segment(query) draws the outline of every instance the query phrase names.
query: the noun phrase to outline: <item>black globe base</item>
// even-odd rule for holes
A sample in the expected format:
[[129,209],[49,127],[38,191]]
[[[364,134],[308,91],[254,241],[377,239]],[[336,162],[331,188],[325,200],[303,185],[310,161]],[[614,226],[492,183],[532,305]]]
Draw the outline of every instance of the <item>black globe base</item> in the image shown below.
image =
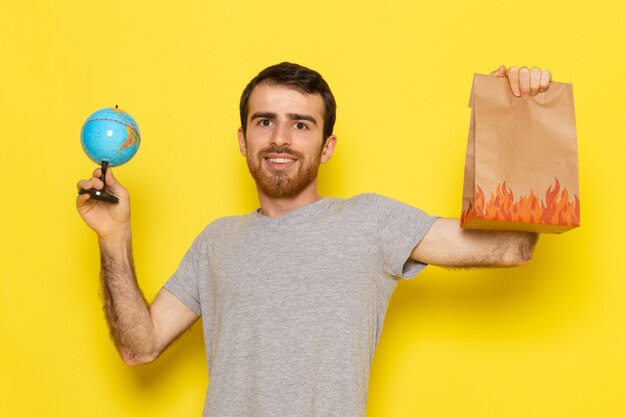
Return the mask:
[[112,203],[119,203],[119,198],[103,190],[99,190],[91,189],[87,190],[85,189],[81,189],[78,194],[90,194],[92,199]]
[[109,161],[101,161],[101,181],[103,182],[103,186],[102,190],[88,189],[81,189],[78,194],[87,194],[91,195],[91,198],[97,200],[112,203],[119,203],[119,198],[105,191],[106,189],[106,172],[109,165]]

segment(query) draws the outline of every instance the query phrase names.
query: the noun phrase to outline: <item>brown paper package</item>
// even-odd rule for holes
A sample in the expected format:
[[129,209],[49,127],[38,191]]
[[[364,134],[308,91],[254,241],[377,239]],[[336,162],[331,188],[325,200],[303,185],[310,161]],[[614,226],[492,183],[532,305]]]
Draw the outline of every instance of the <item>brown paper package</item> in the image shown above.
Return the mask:
[[470,104],[472,110],[467,149],[461,220],[462,228],[537,232],[542,233],[560,233],[580,226],[580,211],[577,152],[577,143],[572,84],[552,82],[547,91],[527,100],[513,96],[506,78],[476,74],[473,83]]

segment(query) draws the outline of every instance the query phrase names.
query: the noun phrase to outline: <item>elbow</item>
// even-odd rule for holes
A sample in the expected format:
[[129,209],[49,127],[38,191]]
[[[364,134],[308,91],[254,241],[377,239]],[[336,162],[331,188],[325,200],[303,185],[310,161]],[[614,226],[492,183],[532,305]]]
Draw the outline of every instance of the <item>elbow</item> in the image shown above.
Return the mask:
[[529,263],[532,258],[532,254],[527,255],[529,256],[519,254],[521,255],[508,257],[504,258],[499,266],[506,267],[516,267],[525,265]]
[[506,250],[501,258],[501,266],[508,267],[522,266],[528,264],[532,258],[535,245],[538,239],[538,234],[530,233],[523,233],[519,240],[512,245]]
[[143,365],[148,364],[154,361],[159,357],[158,353],[153,353],[139,354],[128,352],[120,352],[121,359],[127,366],[134,367]]

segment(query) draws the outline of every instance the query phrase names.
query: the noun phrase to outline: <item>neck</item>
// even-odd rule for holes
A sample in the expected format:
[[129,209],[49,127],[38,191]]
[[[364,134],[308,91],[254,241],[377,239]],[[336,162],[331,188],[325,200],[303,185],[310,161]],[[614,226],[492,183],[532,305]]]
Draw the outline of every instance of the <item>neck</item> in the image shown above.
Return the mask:
[[317,180],[314,180],[307,188],[297,195],[295,196],[283,198],[274,198],[267,195],[257,187],[258,196],[261,208],[261,214],[270,217],[275,218],[283,216],[300,207],[308,205],[317,201],[321,198],[317,190]]

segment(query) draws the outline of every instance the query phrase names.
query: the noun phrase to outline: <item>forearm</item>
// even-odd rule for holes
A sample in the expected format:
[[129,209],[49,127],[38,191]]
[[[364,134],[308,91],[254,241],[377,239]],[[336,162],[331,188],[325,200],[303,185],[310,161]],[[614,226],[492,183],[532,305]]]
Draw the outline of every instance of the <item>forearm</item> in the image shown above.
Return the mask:
[[126,236],[107,239],[100,239],[102,292],[104,299],[104,309],[111,335],[124,362],[130,365],[142,364],[154,360],[158,354],[156,347],[154,326],[150,314],[148,305],[137,283],[135,274],[130,233]]
[[412,258],[421,262],[435,265],[451,267],[502,267],[522,265],[526,263],[531,259],[534,246],[539,235],[531,233],[476,230],[460,229],[458,219],[447,219],[441,218],[436,221],[421,242],[413,251]]
[[475,230],[462,230],[461,233],[464,234],[464,242],[455,248],[457,261],[451,266],[464,267],[508,267],[524,265],[531,260],[534,247],[539,235],[532,233]]

